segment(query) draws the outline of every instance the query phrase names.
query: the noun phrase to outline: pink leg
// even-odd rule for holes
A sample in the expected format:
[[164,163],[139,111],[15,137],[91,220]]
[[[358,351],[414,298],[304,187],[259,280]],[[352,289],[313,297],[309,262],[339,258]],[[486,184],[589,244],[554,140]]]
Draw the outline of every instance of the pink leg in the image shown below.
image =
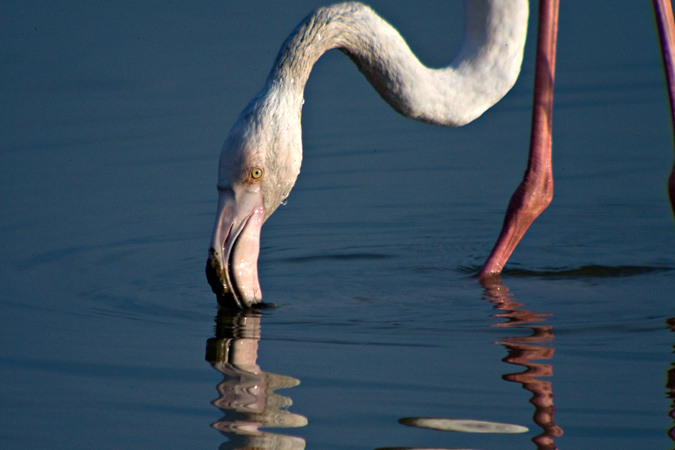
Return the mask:
[[556,47],[558,20],[559,0],[541,0],[539,8],[539,22],[531,137],[528,165],[523,180],[514,193],[509,203],[501,233],[491,253],[479,273],[479,278],[483,280],[499,274],[518,243],[534,220],[541,214],[551,202],[553,194],[553,183],[551,153],[551,138]]
[[[673,12],[670,0],[653,0],[653,4],[658,28],[669,96],[671,111],[671,117],[675,130],[675,29],[675,25],[673,17]],[[674,165],[668,181],[668,190],[672,209],[675,214],[675,165]]]

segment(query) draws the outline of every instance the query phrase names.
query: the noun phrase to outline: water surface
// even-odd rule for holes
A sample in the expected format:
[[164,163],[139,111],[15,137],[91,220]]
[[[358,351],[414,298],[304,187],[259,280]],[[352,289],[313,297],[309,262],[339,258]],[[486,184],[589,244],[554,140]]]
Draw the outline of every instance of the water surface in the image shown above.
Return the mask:
[[[675,232],[664,188],[674,149],[652,12],[645,4],[626,0],[598,6],[562,5],[554,135],[555,199],[515,252],[500,284],[482,287],[472,277],[493,245],[509,197],[524,169],[528,144],[535,29],[532,20],[522,77],[504,100],[467,128],[446,129],[410,122],[388,109],[345,56],[335,51],[320,60],[309,81],[303,114],[305,162],[293,195],[264,226],[260,272],[265,299],[279,306],[250,316],[219,313],[203,272],[215,207],[216,164],[221,143],[238,113],[262,85],[282,39],[319,1],[307,0],[290,5],[269,1],[246,4],[208,2],[56,4],[42,1],[5,3],[1,8],[0,205],[0,286],[0,443],[3,448],[237,448],[251,444],[325,449],[415,447],[492,449],[559,448],[589,449],[672,448],[673,289]],[[461,2],[374,1],[371,5],[399,28],[423,61],[436,66],[446,63],[461,39]],[[397,422],[404,417],[439,417],[507,423],[529,427],[525,434],[471,434],[405,427]]]

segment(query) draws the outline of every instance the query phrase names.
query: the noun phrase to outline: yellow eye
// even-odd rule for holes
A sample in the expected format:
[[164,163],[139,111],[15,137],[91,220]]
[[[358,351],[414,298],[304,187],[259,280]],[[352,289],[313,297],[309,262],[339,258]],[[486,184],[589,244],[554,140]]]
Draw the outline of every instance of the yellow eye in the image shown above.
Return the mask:
[[254,167],[256,168],[251,169],[250,174],[249,174],[251,179],[254,180],[258,180],[262,178],[263,174],[263,169],[259,167]]

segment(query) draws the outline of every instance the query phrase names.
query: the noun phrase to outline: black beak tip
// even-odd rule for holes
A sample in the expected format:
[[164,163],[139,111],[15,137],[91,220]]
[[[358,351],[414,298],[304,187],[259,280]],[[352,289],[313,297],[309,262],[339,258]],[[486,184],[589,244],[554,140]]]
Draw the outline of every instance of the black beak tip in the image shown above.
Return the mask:
[[221,295],[227,291],[221,282],[216,264],[209,258],[207,261],[205,271],[207,280],[213,291],[216,295]]
[[271,309],[276,308],[276,304],[262,302],[251,304],[250,305],[239,301],[232,292],[227,289],[222,282],[217,266],[210,257],[207,261],[205,270],[207,280],[217,298],[218,305],[223,308],[235,310],[258,309]]
[[230,292],[222,294],[217,294],[217,302],[220,307],[233,310],[240,310],[244,309]]
[[217,264],[210,258],[207,260],[205,272],[207,280],[212,289],[213,293],[216,294],[218,305],[224,308],[240,310],[244,308],[234,295],[226,287],[221,280],[220,271]]

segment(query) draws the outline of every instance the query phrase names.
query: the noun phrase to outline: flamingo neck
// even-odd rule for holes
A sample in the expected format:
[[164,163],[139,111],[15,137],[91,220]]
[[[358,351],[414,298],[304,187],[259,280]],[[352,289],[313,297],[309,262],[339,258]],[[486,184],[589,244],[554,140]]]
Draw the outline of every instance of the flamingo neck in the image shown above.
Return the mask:
[[520,71],[527,30],[528,12],[528,0],[475,0],[466,2],[466,23],[463,44],[447,68],[431,69],[421,64],[397,31],[367,6],[354,2],[342,3],[319,9],[307,17],[284,42],[267,81],[266,90],[278,93],[280,88],[287,99],[301,107],[304,89],[313,66],[326,51],[337,48],[349,56],[385,101],[404,116],[425,122],[449,126],[461,126],[475,119],[502,98],[514,84]]

